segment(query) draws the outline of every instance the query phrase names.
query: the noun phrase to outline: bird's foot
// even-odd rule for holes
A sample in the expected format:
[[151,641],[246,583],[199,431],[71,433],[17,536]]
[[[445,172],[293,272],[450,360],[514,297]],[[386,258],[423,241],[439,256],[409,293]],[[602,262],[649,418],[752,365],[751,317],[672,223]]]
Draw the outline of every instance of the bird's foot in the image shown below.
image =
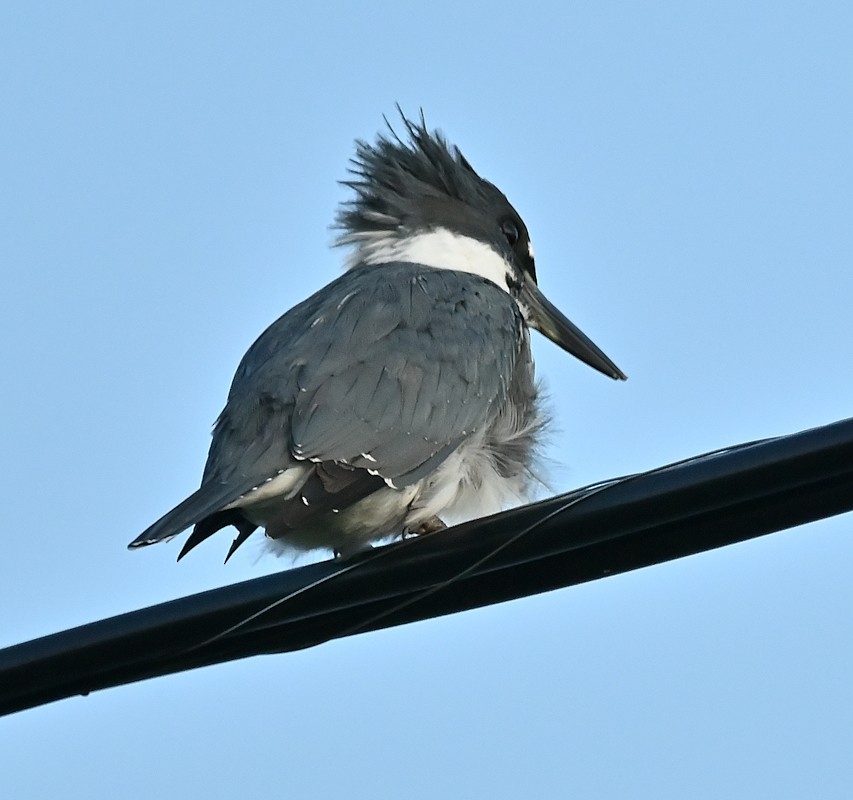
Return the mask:
[[438,517],[434,515],[428,518],[418,525],[413,527],[404,529],[402,536],[403,539],[439,532],[447,529],[449,527]]

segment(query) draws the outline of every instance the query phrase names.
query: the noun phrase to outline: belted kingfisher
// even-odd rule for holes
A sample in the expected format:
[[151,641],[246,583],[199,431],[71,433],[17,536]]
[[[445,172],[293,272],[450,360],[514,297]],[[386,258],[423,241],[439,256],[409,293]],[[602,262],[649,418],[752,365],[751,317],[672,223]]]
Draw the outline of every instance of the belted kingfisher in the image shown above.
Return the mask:
[[225,408],[217,420],[200,488],[132,541],[129,548],[153,544],[195,526],[178,558],[224,526],[238,530],[226,561],[257,527],[263,527],[269,540],[293,551],[327,549],[344,556],[394,534],[431,532],[444,528],[443,515],[479,516],[525,500],[533,479],[531,466],[546,417],[538,399],[528,329],[535,328],[572,355],[615,380],[627,376],[539,291],[528,229],[502,191],[478,175],[463,155],[438,132],[428,130],[422,114],[418,123],[402,117],[408,138],[380,134],[373,145],[359,140],[346,184],[355,194],[337,213],[338,244],[354,247],[345,273],[272,323],[244,355],[232,383]]

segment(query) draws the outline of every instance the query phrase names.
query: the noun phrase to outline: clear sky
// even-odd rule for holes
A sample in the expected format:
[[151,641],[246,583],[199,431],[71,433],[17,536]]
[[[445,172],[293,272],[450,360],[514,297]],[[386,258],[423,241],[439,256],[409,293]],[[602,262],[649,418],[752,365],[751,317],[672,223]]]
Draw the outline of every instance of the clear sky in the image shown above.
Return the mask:
[[[4,645],[286,567],[248,545],[225,567],[226,534],[175,565],[179,541],[129,554],[125,543],[197,486],[213,423],[241,354],[270,321],[338,274],[343,254],[329,248],[331,221],[355,137],[372,138],[398,103],[448,134],[480,172],[506,191],[532,231],[541,287],[631,376],[627,384],[612,383],[537,336],[536,360],[554,401],[550,482],[560,491],[749,439],[799,431],[853,414],[853,6],[846,2],[450,3],[3,3],[0,9],[0,426],[4,544],[0,570],[0,644]],[[595,583],[474,612],[331,643],[305,652],[247,660],[71,699],[0,720],[0,795],[11,798],[439,797],[760,798],[853,797],[853,520],[848,516]]]

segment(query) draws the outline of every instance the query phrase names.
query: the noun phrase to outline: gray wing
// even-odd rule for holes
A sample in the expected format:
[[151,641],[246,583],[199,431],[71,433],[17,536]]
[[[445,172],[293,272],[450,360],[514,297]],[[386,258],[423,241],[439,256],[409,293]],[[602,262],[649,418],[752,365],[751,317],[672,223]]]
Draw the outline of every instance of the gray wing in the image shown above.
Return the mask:
[[308,506],[294,498],[292,527],[330,507],[343,508],[386,484],[399,488],[417,481],[438,466],[464,439],[487,423],[490,411],[503,405],[519,351],[521,318],[514,301],[497,286],[476,276],[406,264],[353,269],[275,322],[248,351],[236,373],[224,411],[217,422],[201,489],[132,543],[148,543],[165,538],[217,511],[284,469],[301,463],[308,468],[302,493],[311,492]]
[[[289,367],[287,396],[294,399],[289,431],[292,453],[296,458],[345,464],[375,474],[397,487],[411,484],[430,472],[466,438],[487,423],[490,411],[499,408],[505,398],[521,342],[521,318],[514,301],[494,284],[472,275],[408,265],[363,268],[339,300],[340,291],[311,321],[313,334],[300,337],[288,355],[298,365]],[[268,362],[275,384],[276,358]]]

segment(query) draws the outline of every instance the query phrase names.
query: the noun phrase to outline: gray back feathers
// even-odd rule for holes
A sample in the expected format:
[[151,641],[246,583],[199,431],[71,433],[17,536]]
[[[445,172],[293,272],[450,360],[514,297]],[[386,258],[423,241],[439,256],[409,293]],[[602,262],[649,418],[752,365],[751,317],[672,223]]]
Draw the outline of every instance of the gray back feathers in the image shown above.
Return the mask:
[[500,288],[476,276],[406,264],[389,264],[378,270],[367,266],[352,270],[280,318],[267,329],[245,355],[231,387],[228,403],[218,421],[204,479],[243,484],[246,476],[255,476],[259,482],[298,460],[334,461],[375,473],[393,485],[407,485],[426,474],[434,461],[485,424],[491,412],[504,404],[519,353],[522,321],[514,302]]

